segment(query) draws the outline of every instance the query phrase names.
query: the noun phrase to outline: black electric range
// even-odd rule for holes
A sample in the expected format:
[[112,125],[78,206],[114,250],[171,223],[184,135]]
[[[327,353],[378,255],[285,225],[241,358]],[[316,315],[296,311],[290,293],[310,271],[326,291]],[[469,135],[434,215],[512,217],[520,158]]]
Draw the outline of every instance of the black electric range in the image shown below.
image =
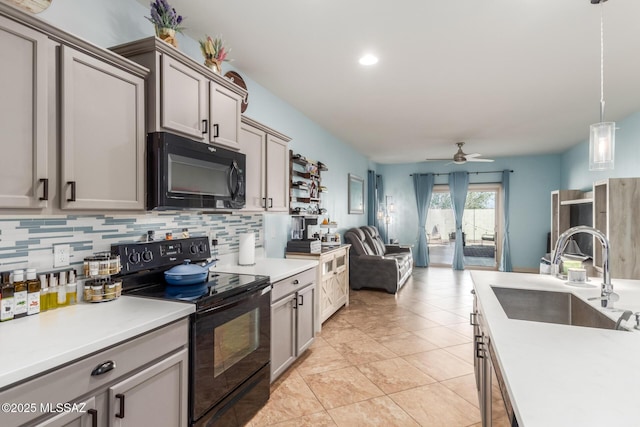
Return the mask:
[[123,295],[163,299],[195,304],[196,311],[190,318],[189,357],[189,425],[194,427],[207,426],[244,426],[270,397],[270,295],[271,287],[267,276],[209,272],[207,280],[201,284],[173,286],[164,281],[164,272],[188,259],[193,262],[206,261],[211,255],[207,237],[185,239],[117,245],[112,245],[112,252],[120,256],[122,268]]

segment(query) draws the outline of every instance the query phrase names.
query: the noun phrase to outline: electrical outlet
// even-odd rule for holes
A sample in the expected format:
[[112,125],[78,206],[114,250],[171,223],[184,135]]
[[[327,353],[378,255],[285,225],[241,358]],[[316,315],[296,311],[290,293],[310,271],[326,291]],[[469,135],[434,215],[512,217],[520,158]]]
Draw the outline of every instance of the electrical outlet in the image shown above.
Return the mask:
[[66,244],[59,245],[54,245],[53,250],[54,248],[54,260],[53,267],[63,267],[69,265],[70,249],[70,245]]

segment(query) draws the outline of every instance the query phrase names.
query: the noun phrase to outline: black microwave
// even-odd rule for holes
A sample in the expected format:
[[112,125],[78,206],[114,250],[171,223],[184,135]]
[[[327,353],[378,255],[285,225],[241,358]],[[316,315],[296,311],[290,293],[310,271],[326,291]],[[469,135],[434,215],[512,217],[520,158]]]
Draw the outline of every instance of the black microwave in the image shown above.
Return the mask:
[[239,209],[245,206],[245,174],[246,158],[244,154],[201,142],[194,141],[174,134],[163,132],[148,133],[147,144],[147,209],[152,210],[187,209]]

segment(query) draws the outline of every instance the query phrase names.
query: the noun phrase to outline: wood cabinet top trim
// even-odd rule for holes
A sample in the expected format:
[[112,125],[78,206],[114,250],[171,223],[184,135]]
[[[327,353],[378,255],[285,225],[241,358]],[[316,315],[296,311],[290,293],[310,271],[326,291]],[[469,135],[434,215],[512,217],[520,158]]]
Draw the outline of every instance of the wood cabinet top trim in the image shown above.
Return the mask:
[[157,52],[171,56],[174,59],[195,70],[221,86],[226,88],[239,95],[243,98],[247,96],[248,92],[228,79],[214,72],[210,69],[179,50],[160,39],[155,36],[151,36],[146,38],[134,41],[111,47],[110,50],[126,57],[152,52]]
[[72,47],[77,50],[135,74],[144,79],[150,72],[148,69],[122,56],[107,49],[98,46],[88,41],[63,30],[52,25],[31,14],[25,12],[12,5],[0,2],[0,15],[8,18],[18,23],[38,31],[44,34],[50,39],[56,42]]
[[266,133],[276,137],[283,140],[283,141],[287,142],[291,141],[291,138],[263,124],[249,117],[242,115],[241,118],[241,123],[249,125],[254,127]]

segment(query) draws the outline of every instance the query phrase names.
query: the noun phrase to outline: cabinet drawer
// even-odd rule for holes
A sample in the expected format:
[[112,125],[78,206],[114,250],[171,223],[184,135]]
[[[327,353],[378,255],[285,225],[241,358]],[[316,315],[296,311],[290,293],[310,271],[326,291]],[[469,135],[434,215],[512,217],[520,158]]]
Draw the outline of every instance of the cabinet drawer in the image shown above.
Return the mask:
[[316,275],[316,268],[312,268],[279,281],[273,284],[272,297],[272,302],[276,302],[283,297],[298,290],[315,281]]
[[[40,403],[67,403],[107,386],[125,375],[130,374],[169,353],[188,346],[188,337],[189,329],[188,318],[119,345],[112,347],[21,384],[0,393],[0,402],[21,404],[28,403],[35,403],[38,411],[30,413],[20,413],[2,414],[2,427],[8,427],[20,425],[43,415],[40,411]],[[91,376],[92,371],[98,366],[109,361],[115,362],[115,368],[101,375]]]

